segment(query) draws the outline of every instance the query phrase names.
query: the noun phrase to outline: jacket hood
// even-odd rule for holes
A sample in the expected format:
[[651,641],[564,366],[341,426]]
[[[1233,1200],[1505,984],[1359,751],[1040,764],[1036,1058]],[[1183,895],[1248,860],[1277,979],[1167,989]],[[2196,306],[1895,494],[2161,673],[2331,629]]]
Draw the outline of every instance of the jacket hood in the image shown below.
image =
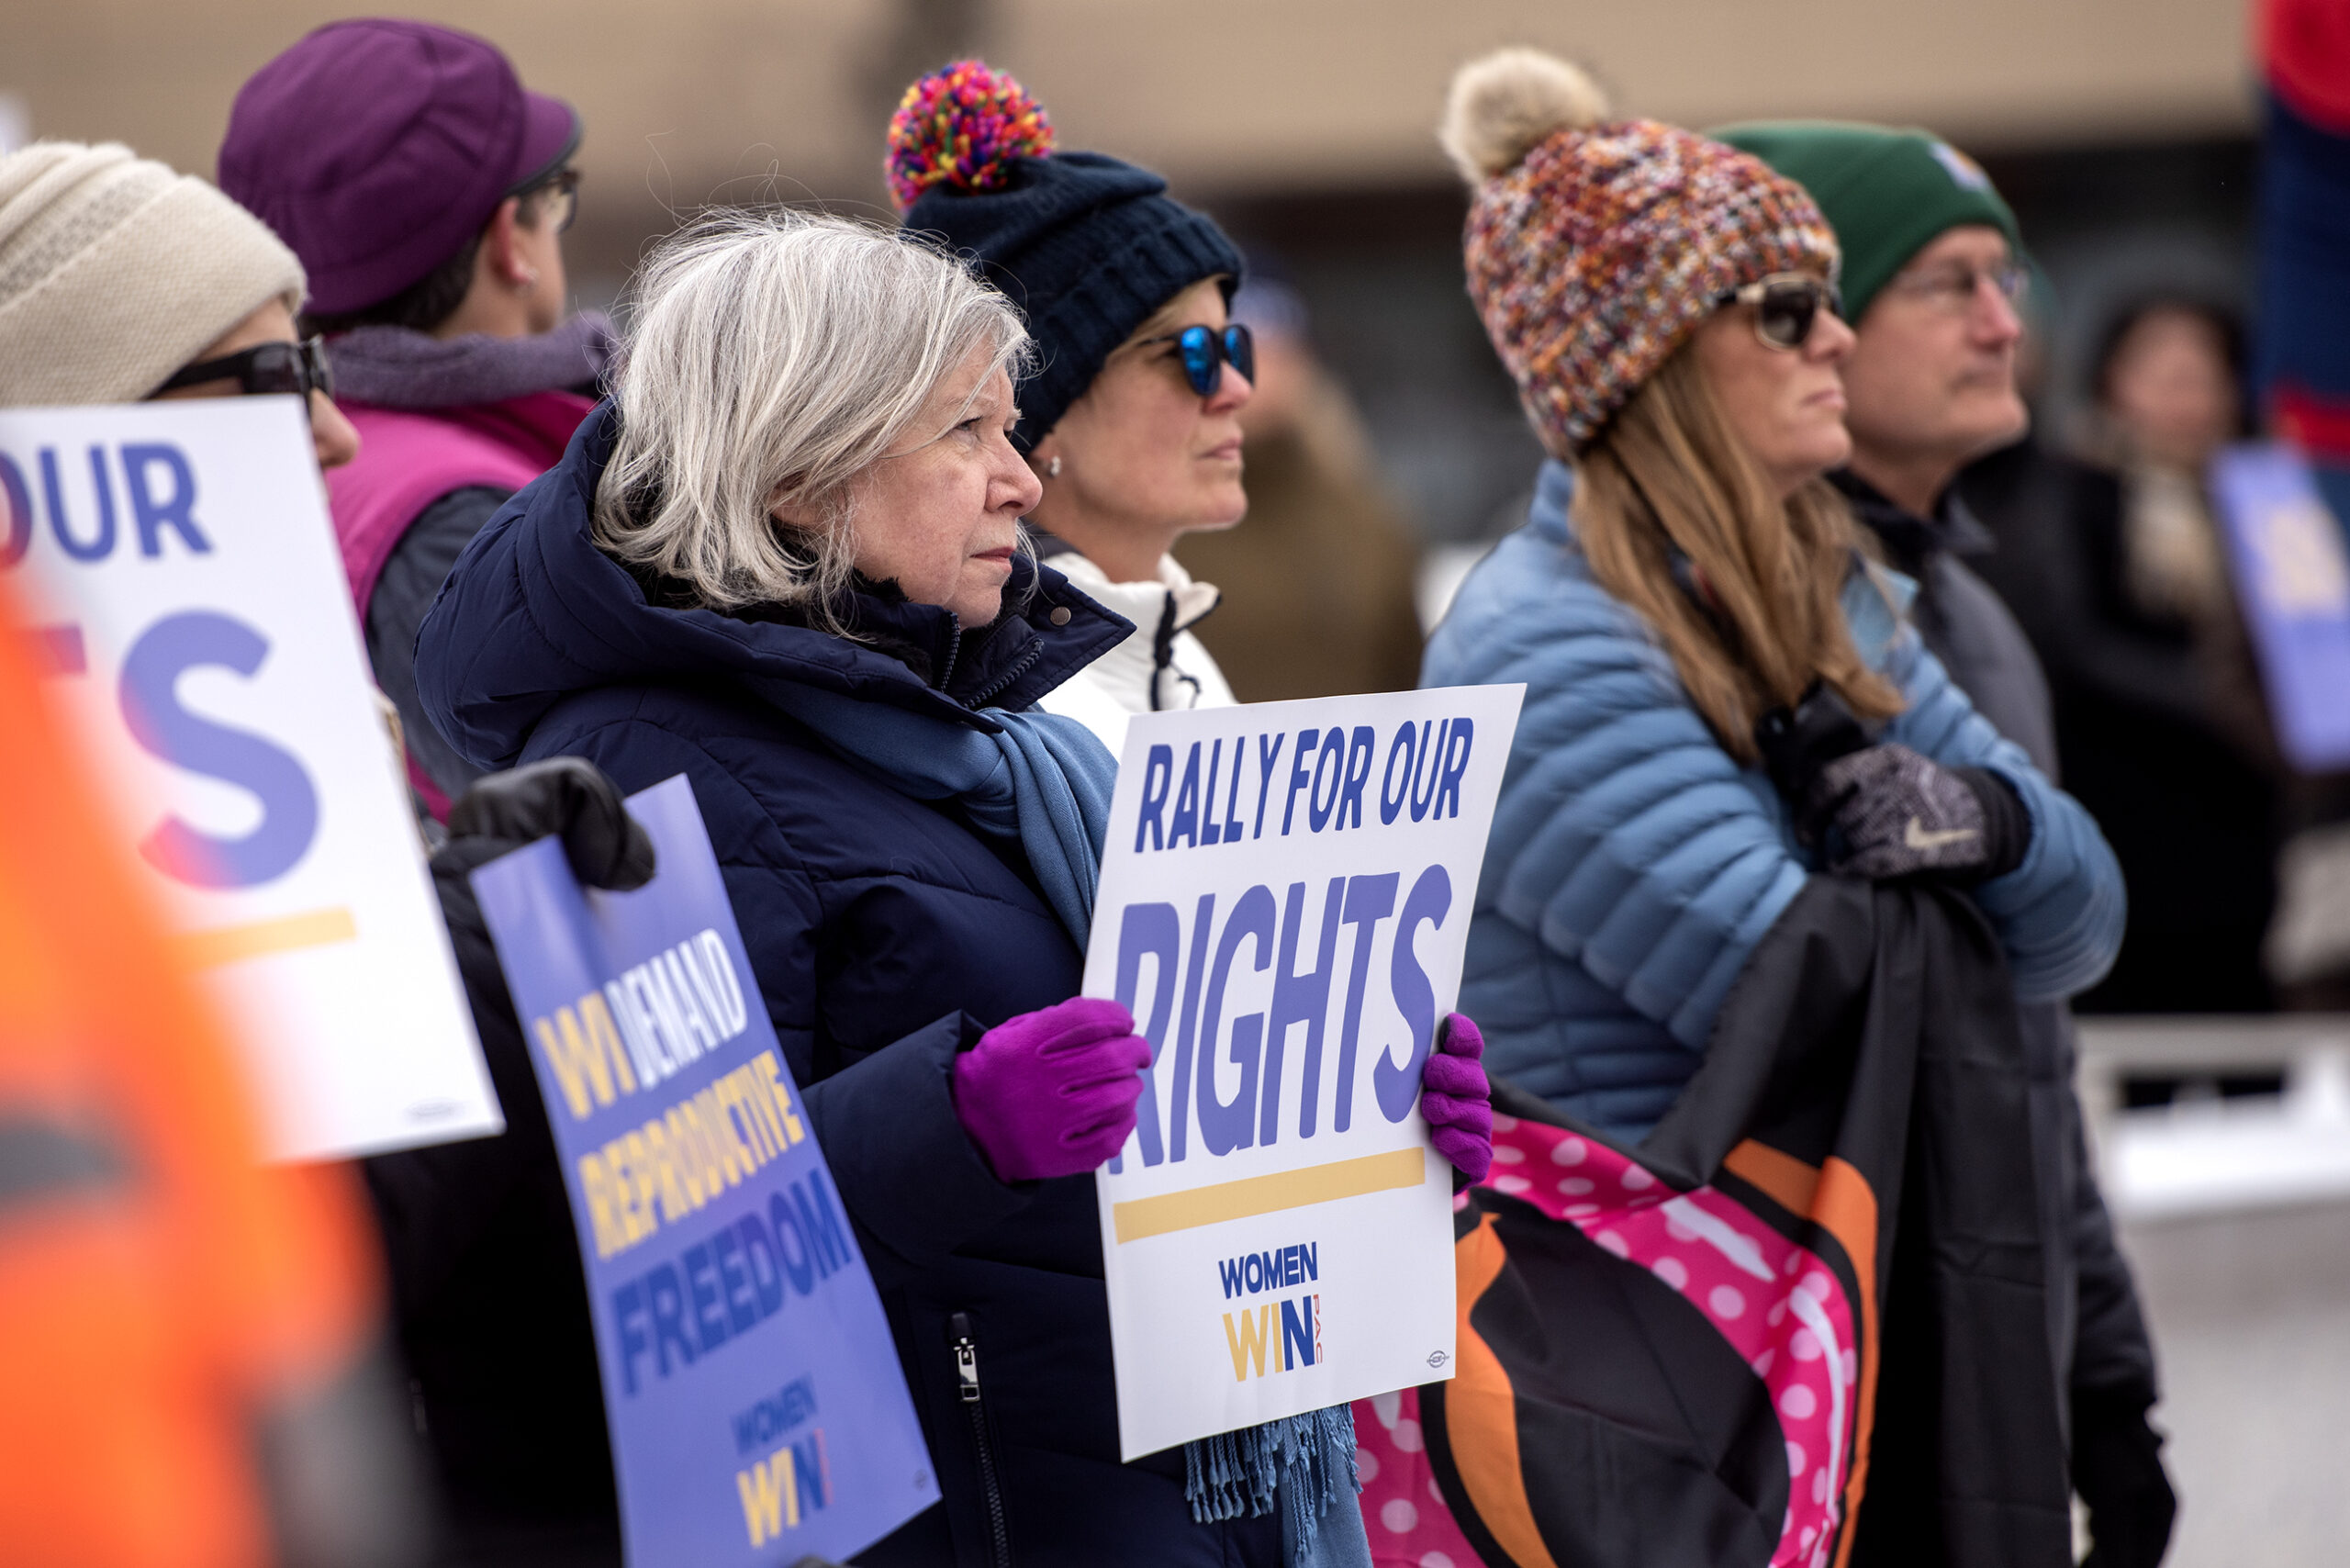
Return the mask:
[[1016,557],[1003,615],[990,627],[966,631],[946,609],[907,602],[891,585],[862,588],[849,610],[865,644],[789,622],[653,603],[636,577],[594,546],[589,531],[594,494],[618,438],[618,413],[607,401],[581,425],[557,465],[509,498],[461,555],[418,634],[416,670],[420,699],[436,729],[475,767],[510,767],[546,713],[573,695],[610,686],[716,685],[765,702],[782,686],[802,686],[934,715],[990,732],[999,727],[981,709],[1024,709],[1132,633],[1132,625],[1074,589],[1059,573]]

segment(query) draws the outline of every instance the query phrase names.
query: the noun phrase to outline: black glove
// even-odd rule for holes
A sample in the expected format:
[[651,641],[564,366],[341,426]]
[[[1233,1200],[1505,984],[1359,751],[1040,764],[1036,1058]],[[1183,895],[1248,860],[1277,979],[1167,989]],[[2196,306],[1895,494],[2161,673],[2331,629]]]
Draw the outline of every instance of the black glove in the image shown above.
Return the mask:
[[2030,844],[2030,816],[2007,783],[1983,768],[1948,768],[1904,746],[1885,744],[1850,754],[1822,767],[1803,807],[1806,818],[1827,824],[1823,836],[1828,868],[1837,874],[1878,880],[1930,873],[1965,883],[2004,875],[2020,865]]
[[479,778],[453,807],[447,823],[452,841],[480,838],[525,843],[560,834],[572,870],[588,885],[626,892],[645,885],[655,870],[655,848],[642,828],[627,812],[618,786],[589,762],[576,757],[556,757]]
[[2073,1397],[2073,1485],[2088,1511],[2092,1547],[2082,1568],[2156,1568],[2166,1550],[2176,1514],[2177,1499],[2159,1456],[2163,1439],[2146,1419],[2154,1396],[2145,1390],[2075,1390]]
[[1818,847],[1830,820],[1827,813],[1811,809],[1821,771],[1839,759],[1866,748],[1873,743],[1866,730],[1835,690],[1816,678],[1796,706],[1772,710],[1757,721],[1753,737],[1775,789],[1793,814],[1797,839],[1807,847]]

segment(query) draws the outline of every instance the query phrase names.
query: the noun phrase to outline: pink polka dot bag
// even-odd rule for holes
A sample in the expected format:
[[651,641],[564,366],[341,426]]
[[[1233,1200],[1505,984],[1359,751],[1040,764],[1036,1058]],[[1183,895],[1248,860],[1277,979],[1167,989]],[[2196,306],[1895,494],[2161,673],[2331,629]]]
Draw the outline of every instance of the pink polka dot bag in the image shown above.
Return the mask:
[[[1634,1528],[1650,1540],[1624,1562],[1703,1563],[1724,1561],[1706,1545],[1723,1534],[1753,1543],[1752,1562],[1828,1568],[1857,1477],[1852,1452],[1875,1354],[1874,1316],[1841,1245],[1818,1252],[1791,1240],[1714,1186],[1678,1193],[1633,1159],[1602,1141],[1522,1117],[1496,1114],[1493,1176],[1457,1202],[1463,1230],[1455,1249],[1464,1305],[1454,1380],[1357,1404],[1363,1509],[1379,1568],[1474,1568],[1482,1562],[1569,1563],[1549,1541]],[[1584,1483],[1569,1492],[1527,1486],[1516,1450],[1536,1441],[1576,1459],[1550,1468]],[[1754,1144],[1732,1158],[1770,1179],[1818,1185],[1820,1174]],[[1519,1381],[1547,1372],[1579,1410],[1520,1401]],[[1586,1294],[1625,1312],[1543,1314],[1541,1301]],[[1535,1359],[1504,1364],[1486,1336],[1496,1318]],[[1591,1245],[1561,1259],[1540,1229],[1562,1221]],[[1445,1484],[1473,1505],[1460,1523],[1445,1503]],[[1706,1403],[1681,1423],[1658,1418],[1695,1396]],[[1628,1481],[1659,1489],[1652,1498],[1626,1498],[1614,1490]],[[1441,1409],[1439,1441],[1431,1452],[1429,1416]],[[1853,1236],[1872,1262],[1874,1237]]]
[[[1870,1489],[1887,1501],[1868,1518],[1871,1558],[1970,1568],[2070,1564],[2069,1485],[2046,1327],[2025,1073],[2011,991],[1979,920],[1946,918],[1937,894],[1849,887],[1798,901],[1787,920],[1792,945],[1808,922],[1874,924],[1880,962],[1746,990],[1725,1013],[1702,1070],[1635,1153],[1497,1080],[1492,1173],[1456,1199],[1457,1356],[1450,1379],[1356,1403],[1361,1506],[1377,1568],[1845,1568]],[[1892,953],[1903,987],[1877,988]]]

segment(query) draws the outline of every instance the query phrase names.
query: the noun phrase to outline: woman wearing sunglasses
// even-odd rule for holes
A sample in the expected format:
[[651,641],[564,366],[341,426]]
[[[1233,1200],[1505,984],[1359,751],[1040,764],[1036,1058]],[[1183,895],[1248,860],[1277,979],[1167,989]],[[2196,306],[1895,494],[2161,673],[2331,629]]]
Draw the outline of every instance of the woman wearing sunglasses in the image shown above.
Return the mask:
[[[1995,929],[2022,999],[2061,998],[2093,983],[2117,952],[2124,904],[2114,860],[2089,817],[1975,713],[1900,616],[1907,585],[1863,564],[1846,506],[1822,476],[1849,457],[1839,368],[1855,339],[1835,310],[1836,241],[1808,195],[1749,155],[1667,125],[1606,118],[1601,95],[1579,72],[1544,55],[1516,50],[1468,66],[1456,80],[1444,140],[1473,188],[1464,246],[1471,293],[1550,454],[1529,520],[1472,574],[1425,657],[1426,685],[1525,681],[1528,693],[1474,913],[1462,1003],[1487,1030],[1498,1071],[1607,1133],[1636,1141],[1659,1121],[1696,1070],[1724,999],[1773,925],[1815,872],[1878,879],[1931,873],[1964,889]],[[1805,756],[1800,745],[1832,731],[1838,742]]]
[[316,458],[323,470],[347,464],[358,453],[359,438],[335,405],[319,347],[297,341],[296,320],[307,286],[302,264],[264,226],[210,185],[117,146],[41,141],[0,158],[0,255],[21,259],[0,269],[0,407],[129,402],[145,399],[291,394],[305,398]]
[[1169,552],[1184,532],[1233,527],[1245,512],[1238,410],[1251,396],[1252,347],[1247,328],[1228,322],[1226,308],[1242,269],[1240,253],[1209,218],[1170,199],[1159,176],[1101,153],[1055,151],[1047,116],[1011,78],[977,62],[959,62],[912,84],[890,128],[889,174],[908,230],[939,233],[957,252],[970,255],[1024,312],[1038,349],[1038,370],[1020,386],[1021,423],[1013,438],[1043,482],[1043,498],[1027,519],[1036,551],[1084,592],[1136,624],[1134,634],[1044,700],[1043,707],[1083,721],[1116,754],[1133,712],[1231,704],[1236,700],[1220,670],[1189,628],[1216,606],[1216,589],[1192,580]]

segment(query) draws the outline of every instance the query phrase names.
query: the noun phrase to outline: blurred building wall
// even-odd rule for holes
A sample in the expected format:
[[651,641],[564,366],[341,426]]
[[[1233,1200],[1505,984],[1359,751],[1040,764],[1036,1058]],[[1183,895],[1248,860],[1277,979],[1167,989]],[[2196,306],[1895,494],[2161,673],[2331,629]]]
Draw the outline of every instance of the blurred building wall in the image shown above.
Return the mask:
[[[2237,131],[2250,125],[2247,31],[2237,0],[1974,0],[1961,6],[1908,0],[1662,0],[1608,6],[1525,0],[433,0],[391,8],[472,28],[506,47],[532,84],[576,100],[592,129],[585,164],[605,203],[687,205],[766,177],[825,196],[878,199],[878,143],[891,86],[953,49],[976,47],[1015,72],[1047,103],[1069,142],[1129,151],[1193,188],[1260,189],[1431,177],[1441,170],[1429,133],[1452,67],[1472,52],[1505,42],[1535,42],[1591,62],[1630,111],[1700,125],[1751,116],[1789,114],[1928,121],[1973,148]],[[315,0],[8,0],[0,9],[0,89],[22,93],[39,134],[118,140],[186,169],[208,173],[232,93],[248,73],[309,28],[358,8]]]
[[[2226,280],[2242,271],[2255,105],[2243,0],[1660,0],[1604,6],[1575,0],[430,0],[388,7],[481,31],[510,52],[527,84],[573,100],[588,121],[581,217],[565,245],[583,303],[609,304],[650,239],[706,201],[815,200],[849,212],[888,213],[878,163],[886,117],[906,81],[956,53],[978,51],[1013,72],[1049,106],[1065,146],[1102,148],[1157,167],[1251,243],[1281,259],[1313,308],[1316,340],[1364,407],[1382,464],[1431,539],[1483,538],[1508,516],[1539,456],[1461,290],[1457,244],[1464,200],[1431,135],[1451,72],[1464,58],[1505,42],[1537,43],[1590,64],[1625,111],[1699,126],[1777,115],[1926,123],[1984,159],[2013,198],[2068,310],[2054,327],[2069,347],[2138,274]],[[237,85],[308,28],[363,7],[323,0],[0,0],[0,104],[14,95],[33,135],[124,140],[142,152],[208,174]]]

